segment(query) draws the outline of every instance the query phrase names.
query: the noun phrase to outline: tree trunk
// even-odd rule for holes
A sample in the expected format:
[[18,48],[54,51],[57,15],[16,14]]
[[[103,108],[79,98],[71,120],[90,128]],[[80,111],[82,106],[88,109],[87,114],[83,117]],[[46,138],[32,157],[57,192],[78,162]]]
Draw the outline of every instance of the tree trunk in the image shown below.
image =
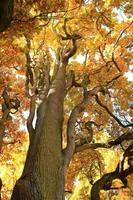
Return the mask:
[[5,30],[10,26],[13,14],[14,2],[14,0],[1,0],[0,3],[0,32],[4,31]]
[[[64,182],[63,159],[61,149],[59,145],[59,139],[56,133],[56,129],[53,125],[49,123],[44,126],[42,134],[40,138],[38,138],[38,142],[36,142],[37,145],[35,149],[33,149],[34,153],[30,154],[33,155],[32,159],[28,160],[30,161],[25,163],[28,164],[28,169],[26,164],[25,169],[22,176],[17,182],[11,199],[14,200],[50,200],[54,199],[63,200],[64,190]],[[55,134],[56,138],[54,138],[53,134]]]
[[[64,114],[63,108],[64,104],[64,99],[66,91],[66,67],[68,63],[69,58],[75,54],[77,49],[76,44],[76,40],[80,38],[76,36],[72,36],[68,34],[66,29],[64,26],[67,40],[72,40],[72,46],[69,51],[66,49],[59,49],[57,59],[59,65],[55,64],[55,69],[57,69],[51,81],[51,83],[48,87],[48,91],[46,96],[42,103],[37,110],[37,117],[35,129],[33,129],[32,124],[34,117],[29,118],[28,127],[30,127],[29,131],[30,137],[30,144],[24,169],[23,173],[21,177],[17,182],[14,188],[11,200],[65,200],[64,189],[65,182],[64,180],[66,169],[74,152],[75,145],[73,145],[74,141],[74,135],[73,137],[75,127],[76,119],[78,113],[76,108],[76,115],[74,108],[74,112],[70,118],[68,125],[67,137],[68,138],[66,150],[64,151],[62,148],[62,134]],[[31,116],[35,115],[31,112],[32,108],[30,111]]]
[[28,153],[23,173],[21,177],[17,182],[13,191],[12,195],[11,200],[64,200],[64,164],[62,148],[62,135],[63,113],[63,107],[65,87],[65,66],[60,66],[57,74],[56,79],[53,83],[46,98],[38,110],[35,131],[32,136]]

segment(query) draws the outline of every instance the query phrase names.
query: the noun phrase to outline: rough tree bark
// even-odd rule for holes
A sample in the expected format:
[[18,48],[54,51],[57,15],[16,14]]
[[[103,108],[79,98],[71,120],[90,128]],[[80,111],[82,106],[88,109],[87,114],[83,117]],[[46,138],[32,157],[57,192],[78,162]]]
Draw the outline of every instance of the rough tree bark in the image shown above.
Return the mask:
[[[67,164],[68,166],[68,161],[66,162],[66,154],[62,147],[62,137],[63,115],[64,117],[63,109],[64,99],[66,88],[66,67],[68,63],[69,58],[75,54],[76,50],[76,40],[80,38],[79,36],[74,37],[69,35],[69,38],[66,32],[66,38],[72,42],[72,45],[70,49],[63,49],[58,52],[58,64],[56,72],[49,86],[47,93],[44,98],[37,110],[37,119],[35,128],[32,127],[32,124],[35,112],[34,100],[35,100],[33,95],[31,101],[31,106],[29,118],[27,122],[27,125],[30,137],[30,144],[25,165],[23,173],[20,179],[16,182],[11,199],[14,200],[64,200],[64,180],[66,169]],[[32,76],[30,68],[30,57],[27,53],[27,65],[28,73],[27,71],[28,82],[31,82]],[[27,45],[28,43],[30,48],[29,40],[27,38]],[[67,148],[67,152],[70,150]]]
[[[60,106],[60,112],[61,112],[62,108],[62,103],[57,105],[56,99],[54,94],[51,94],[48,99],[46,103],[46,109],[44,103],[41,109],[42,120],[42,124],[39,120],[35,134],[34,141],[30,145],[29,154],[30,152],[30,160],[31,161],[27,160],[24,172],[21,178],[17,183],[13,194],[12,199],[50,199],[62,199],[63,189],[62,182],[63,184],[63,160],[61,148],[61,128],[62,120],[61,113],[59,113],[56,106]],[[59,102],[63,101],[60,98]],[[44,115],[42,112],[46,112]],[[59,116],[59,120],[57,119]],[[62,187],[62,191],[60,191],[61,189]],[[60,196],[60,198],[57,197]],[[27,167],[28,164],[28,169]]]
[[43,199],[50,200],[55,199],[64,200],[64,169],[63,171],[64,166],[63,162],[62,145],[62,132],[63,112],[63,108],[65,85],[65,71],[66,63],[62,62],[59,67],[58,74],[57,72],[56,78],[53,82],[46,99],[44,101],[40,106],[38,113],[37,121],[35,130],[31,138],[29,150],[23,174],[19,181],[17,182],[11,199],[14,200],[20,199],[31,200],[45,200]]

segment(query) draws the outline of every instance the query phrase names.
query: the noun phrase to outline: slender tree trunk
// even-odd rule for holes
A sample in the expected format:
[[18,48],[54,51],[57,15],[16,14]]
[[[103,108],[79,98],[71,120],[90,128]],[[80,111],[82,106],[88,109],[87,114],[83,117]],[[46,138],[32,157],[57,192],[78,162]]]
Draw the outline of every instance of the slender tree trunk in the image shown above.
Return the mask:
[[23,173],[21,177],[17,182],[14,189],[11,199],[14,200],[64,200],[64,163],[62,149],[62,135],[63,113],[63,107],[65,88],[65,66],[60,66],[57,76],[50,89],[47,97],[44,101],[40,107],[38,111],[36,124],[35,131],[32,136],[25,166]]

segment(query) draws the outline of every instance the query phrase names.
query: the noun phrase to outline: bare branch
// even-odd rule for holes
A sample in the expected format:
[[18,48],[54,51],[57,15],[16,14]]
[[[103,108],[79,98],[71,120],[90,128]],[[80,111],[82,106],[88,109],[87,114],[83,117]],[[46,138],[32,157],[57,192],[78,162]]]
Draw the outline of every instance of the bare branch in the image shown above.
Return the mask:
[[75,147],[75,152],[74,153],[80,152],[86,150],[87,149],[91,149],[104,148],[111,148],[111,145],[109,145],[105,143],[88,143],[87,145],[87,143],[83,145],[79,145]]
[[101,56],[104,62],[107,63],[107,62],[102,51],[100,47],[98,49]]
[[121,70],[118,65],[118,64],[115,59],[114,56],[114,51],[112,54],[112,60],[108,61],[106,61],[105,57],[100,47],[98,49],[103,61],[105,62],[106,66],[108,66],[108,65],[113,63],[119,72],[121,72]]
[[118,69],[119,72],[121,72],[121,70],[118,65],[114,58],[114,53],[112,53],[112,61],[117,69]]
[[122,36],[125,32],[133,23],[133,20],[129,25],[122,30],[116,41],[114,45],[114,49],[116,47],[120,40]]
[[65,150],[64,149],[65,156],[65,160],[66,166],[68,166],[72,156],[75,150],[75,126],[78,115],[83,111],[88,103],[88,96],[84,96],[83,100],[77,105],[75,107],[72,111],[68,121],[67,128],[67,146]]
[[[130,164],[130,160],[131,160],[129,152],[133,150],[133,145],[130,145],[125,151],[123,158],[123,160],[119,162],[115,170],[115,171],[108,173],[104,175],[98,180],[96,181],[92,187],[91,192],[91,200],[100,200],[100,190],[108,190],[113,189],[112,184],[113,180],[118,179],[120,179],[123,184],[123,186],[119,188],[126,188],[127,186],[127,179],[126,177],[131,174],[133,174],[133,166],[131,162]],[[129,166],[128,168],[124,170],[123,168],[125,159],[125,155],[127,155],[129,162],[128,161]],[[122,169],[121,167],[122,164]]]
[[133,140],[133,134],[132,132],[128,132],[126,133],[125,133],[118,137],[118,138],[107,143],[91,143],[87,144],[87,142],[84,144],[80,144],[75,147],[75,153],[83,151],[87,149],[91,149],[104,148],[111,148],[113,146],[117,145],[121,145],[122,142],[130,140]]
[[125,125],[111,112],[108,107],[101,102],[98,95],[96,93],[95,98],[96,96],[96,102],[107,111],[107,112],[118,124],[124,128],[131,127],[133,126],[133,124],[129,124]]
[[65,18],[63,28],[65,35],[66,36],[62,36],[60,35],[63,41],[64,40],[71,40],[72,42],[72,47],[68,49],[65,50],[63,55],[64,61],[66,61],[67,62],[69,58],[73,56],[76,52],[77,50],[76,41],[79,39],[81,39],[81,36],[78,34],[77,33],[69,34],[67,30],[66,24],[68,20],[69,19]]
[[75,74],[73,70],[70,70],[66,85],[66,90],[67,88],[66,94],[73,86],[76,87],[80,87],[84,89],[87,87],[90,82],[90,80],[88,74],[84,74],[83,78],[81,83],[77,82],[76,77],[75,79]]
[[[75,150],[75,126],[77,119],[78,115],[85,109],[88,104],[88,103],[92,97],[97,95],[98,92],[102,91],[104,87],[109,87],[110,85],[111,84],[121,76],[119,75],[113,78],[113,79],[108,81],[108,82],[103,85],[94,87],[92,90],[88,91],[87,90],[87,89],[83,87],[85,86],[81,84],[84,90],[83,90],[84,92],[82,101],[77,105],[76,105],[72,111],[68,121],[67,128],[67,146],[65,150],[64,149],[65,156],[65,160],[66,166],[68,166],[72,156]],[[104,145],[101,146],[105,146],[105,143]]]
[[114,188],[112,186],[111,188],[112,182],[112,181],[116,179],[120,179],[122,181],[123,185],[123,186],[119,188],[123,188],[127,187],[127,181],[126,177],[131,174],[133,173],[133,167],[130,167],[128,168],[123,171],[119,173],[117,170],[113,172],[108,173],[104,175],[98,180],[96,181],[92,187],[91,192],[91,200],[100,200],[100,190],[104,189],[105,190],[109,190]]
[[66,60],[66,63],[69,59],[71,57],[75,54],[77,50],[76,41],[78,39],[75,39],[71,38],[72,42],[72,47],[68,49],[66,49],[63,56],[65,62]]
[[133,140],[133,132],[130,131],[130,132],[125,133],[120,136],[115,140],[114,141],[110,141],[108,144],[112,146],[114,145],[118,145],[122,143],[124,141]]
[[62,36],[62,40],[72,40],[70,39],[76,40],[81,39],[81,36],[76,33],[70,34],[69,32],[68,34],[67,27],[67,21],[68,23],[69,19],[65,18],[63,27],[64,33],[65,31],[65,36]]

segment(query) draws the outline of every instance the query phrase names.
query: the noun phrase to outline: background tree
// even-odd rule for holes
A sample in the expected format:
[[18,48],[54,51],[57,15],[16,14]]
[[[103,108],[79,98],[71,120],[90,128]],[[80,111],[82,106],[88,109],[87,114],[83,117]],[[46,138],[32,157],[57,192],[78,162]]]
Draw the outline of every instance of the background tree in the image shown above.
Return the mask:
[[[132,114],[132,105],[131,101],[132,91],[131,87],[132,83],[128,80],[127,75],[131,73],[131,37],[132,27],[130,2],[120,1],[89,1],[85,2],[79,1],[74,1],[60,2],[56,7],[54,2],[47,3],[39,1],[35,2],[29,1],[27,3],[19,1],[15,6],[12,26],[5,32],[1,33],[1,50],[0,54],[1,70],[1,92],[2,96],[1,101],[1,117],[7,109],[8,111],[7,117],[4,123],[4,127],[2,139],[3,143],[2,151],[4,151],[8,145],[3,145],[14,143],[9,148],[22,146],[22,142],[26,140],[26,135],[25,133],[28,129],[29,137],[29,147],[23,173],[15,185],[11,199],[64,199],[65,181],[68,166],[74,154],[78,154],[78,162],[82,160],[79,165],[71,163],[67,177],[66,188],[71,189],[73,187],[68,188],[69,179],[69,173],[73,173],[73,177],[83,170],[92,185],[91,195],[90,199],[100,199],[100,190],[111,190],[113,187],[113,180],[120,179],[123,185],[122,187],[127,187],[127,176],[133,173],[132,158],[132,124],[131,120]],[[116,149],[123,158],[117,163],[113,171],[104,175],[104,162],[99,149]],[[20,125],[27,122],[27,130]],[[92,165],[92,157],[95,158],[95,165]],[[29,114],[26,120],[26,113],[29,108]],[[6,91],[7,98],[3,97]],[[10,138],[7,143],[7,137]],[[99,172],[99,176],[95,175]]]
[[4,30],[10,26],[13,15],[14,1],[15,0],[2,0],[0,3],[0,32],[4,31]]

